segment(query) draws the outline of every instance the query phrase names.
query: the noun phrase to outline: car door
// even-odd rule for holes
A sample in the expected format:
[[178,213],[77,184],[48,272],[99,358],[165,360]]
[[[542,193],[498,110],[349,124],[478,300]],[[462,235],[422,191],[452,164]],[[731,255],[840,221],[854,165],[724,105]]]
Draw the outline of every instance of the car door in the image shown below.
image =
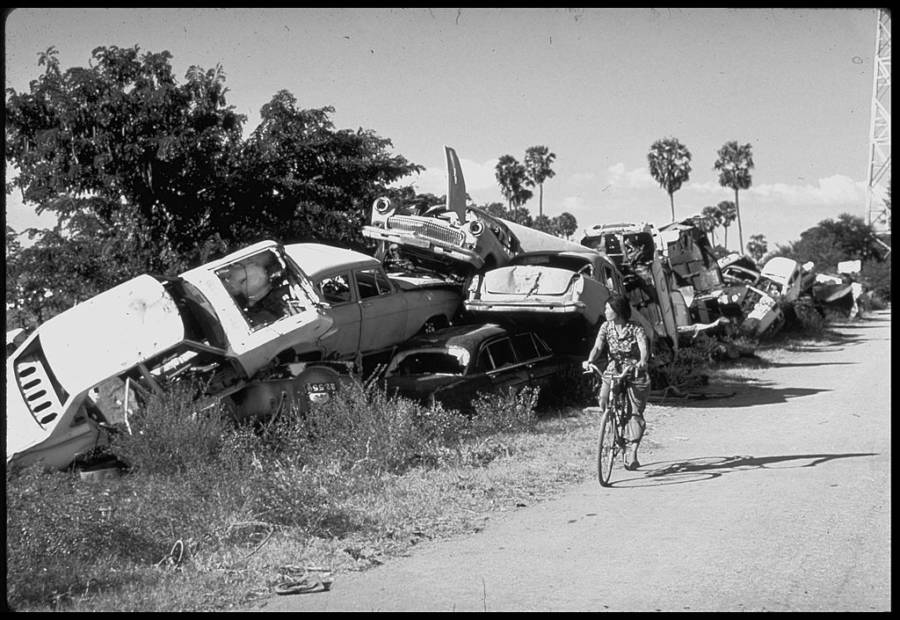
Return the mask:
[[482,354],[488,355],[493,369],[487,373],[490,382],[491,392],[502,393],[511,387],[518,388],[528,384],[530,380],[530,369],[523,363],[517,357],[510,338],[504,335],[485,344]]
[[407,310],[407,301],[403,293],[394,287],[380,266],[355,269],[354,275],[360,307],[361,317],[359,348],[363,354],[384,349],[404,342]]
[[334,332],[327,337],[322,339],[321,343],[326,355],[335,355],[341,358],[352,358],[358,353],[360,345],[361,323],[361,309],[355,288],[352,284],[350,270],[342,270],[319,275],[314,281],[316,290],[323,300],[329,304],[329,311],[334,320]]
[[528,372],[530,385],[545,385],[556,372],[556,366],[549,362],[553,354],[548,346],[531,332],[525,332],[512,336],[511,341],[518,360],[523,363]]
[[[280,253],[269,248],[257,254],[243,259],[234,265],[226,265],[216,271],[229,295],[230,305],[226,308],[219,308],[218,315],[227,321],[228,340],[242,367],[251,376],[281,353],[290,349],[302,353],[318,349],[318,339],[332,326],[332,321],[317,305],[318,300],[307,277]],[[240,287],[246,285],[240,281],[236,289],[232,276],[234,268],[240,264],[255,264],[266,265],[266,271],[276,286],[272,289],[281,299],[281,313],[263,322],[254,322],[248,314]],[[241,318],[237,320],[225,319],[226,315]]]

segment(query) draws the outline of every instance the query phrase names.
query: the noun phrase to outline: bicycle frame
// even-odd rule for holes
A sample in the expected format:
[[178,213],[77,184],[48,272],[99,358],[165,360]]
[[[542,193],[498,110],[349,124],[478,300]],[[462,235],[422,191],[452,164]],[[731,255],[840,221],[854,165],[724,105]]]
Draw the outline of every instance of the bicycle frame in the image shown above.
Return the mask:
[[[616,458],[620,453],[624,464],[626,448],[625,443],[624,430],[632,412],[632,405],[628,390],[634,367],[629,365],[619,374],[615,375],[612,379],[607,407],[601,419],[598,446],[598,480],[602,486],[609,486],[612,467]],[[596,366],[591,364],[588,372],[592,371],[601,381],[598,387],[598,404],[600,404],[599,390],[602,386],[602,374]]]

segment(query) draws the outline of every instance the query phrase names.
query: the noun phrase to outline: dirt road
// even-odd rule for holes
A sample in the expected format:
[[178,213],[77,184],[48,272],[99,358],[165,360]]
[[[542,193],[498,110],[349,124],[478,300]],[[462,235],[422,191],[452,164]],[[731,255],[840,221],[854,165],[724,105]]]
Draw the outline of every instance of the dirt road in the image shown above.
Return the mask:
[[363,573],[340,576],[331,591],[270,598],[261,610],[454,611],[890,611],[891,527],[890,312],[878,312],[859,322],[837,327],[842,339],[773,355],[767,368],[735,370],[733,382],[715,387],[737,392],[732,398],[678,402],[677,406],[652,405],[648,409],[648,435],[639,472],[614,471],[614,485],[606,490],[593,482],[574,487],[561,498],[493,519],[481,533],[417,547],[409,555]]

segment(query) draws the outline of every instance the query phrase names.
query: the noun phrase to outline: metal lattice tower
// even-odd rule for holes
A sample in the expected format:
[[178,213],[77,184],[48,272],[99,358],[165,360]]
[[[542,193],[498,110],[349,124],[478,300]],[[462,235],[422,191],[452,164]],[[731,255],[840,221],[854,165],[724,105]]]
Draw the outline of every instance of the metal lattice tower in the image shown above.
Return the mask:
[[891,44],[890,13],[884,9],[878,9],[876,19],[876,38],[872,100],[870,124],[866,206],[867,222],[879,233],[890,233],[889,212],[884,202],[887,197],[887,186],[890,182],[891,148],[890,101]]

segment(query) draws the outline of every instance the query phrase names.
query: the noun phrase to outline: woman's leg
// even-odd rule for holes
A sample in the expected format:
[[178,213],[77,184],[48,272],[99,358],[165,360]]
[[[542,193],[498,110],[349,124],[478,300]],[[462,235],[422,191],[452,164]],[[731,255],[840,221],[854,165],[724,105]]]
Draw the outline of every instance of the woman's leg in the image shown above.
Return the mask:
[[637,458],[637,450],[646,428],[646,424],[643,414],[649,394],[650,385],[649,380],[635,380],[628,389],[628,394],[632,407],[632,415],[626,426],[625,435],[628,442],[628,451],[626,457],[626,468],[632,470],[638,468],[640,464]]

